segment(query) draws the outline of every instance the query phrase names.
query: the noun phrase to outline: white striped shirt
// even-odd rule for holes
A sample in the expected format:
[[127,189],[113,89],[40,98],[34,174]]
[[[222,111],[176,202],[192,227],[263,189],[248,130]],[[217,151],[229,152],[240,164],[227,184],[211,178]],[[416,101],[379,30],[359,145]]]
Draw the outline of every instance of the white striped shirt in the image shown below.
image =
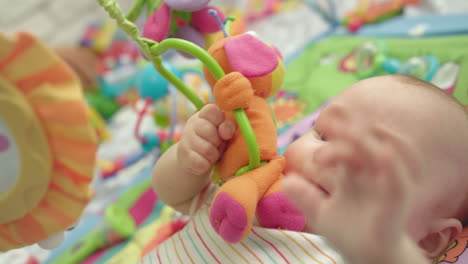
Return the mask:
[[184,229],[175,234],[143,258],[139,263],[144,264],[169,263],[179,263],[183,264],[190,263],[198,264],[225,263],[235,264],[242,263],[267,263],[280,264],[289,263],[294,264],[298,263],[331,264],[340,264],[345,263],[337,253],[322,237],[307,233],[270,229],[254,226],[251,233],[243,240],[236,244],[227,243],[216,233],[210,224],[209,217],[209,211],[210,203],[217,189],[216,185],[210,185],[193,201],[191,211],[195,212],[190,221]]

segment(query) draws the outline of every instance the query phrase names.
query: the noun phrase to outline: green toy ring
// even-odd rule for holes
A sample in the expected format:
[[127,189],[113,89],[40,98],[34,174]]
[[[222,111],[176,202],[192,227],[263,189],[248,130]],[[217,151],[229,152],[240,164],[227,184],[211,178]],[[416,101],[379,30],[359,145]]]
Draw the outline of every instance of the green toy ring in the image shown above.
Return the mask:
[[[144,53],[150,57],[156,70],[173,85],[187,97],[195,106],[199,111],[204,105],[203,101],[188,87],[183,82],[164,67],[160,56],[168,50],[173,49],[188,53],[200,60],[208,69],[217,81],[226,75],[223,70],[214,58],[209,55],[205,50],[191,42],[180,39],[167,39],[159,43],[139,36],[139,30],[132,21],[136,20],[139,16],[142,10],[146,0],[138,0],[131,9],[127,16],[124,16],[118,4],[113,0],[96,0],[107,11],[110,16],[116,20],[120,28],[139,44]],[[249,154],[249,166],[240,170],[245,172],[261,166],[259,147],[254,132],[246,114],[243,109],[236,109],[233,112],[240,129],[246,141]],[[161,1],[156,0],[155,5],[160,3]],[[232,22],[232,16],[227,22]]]
[[[218,80],[226,75],[223,70],[219,65],[216,60],[208,54],[205,50],[194,44],[188,41],[180,39],[167,39],[155,45],[150,48],[151,53],[157,57],[152,61],[157,71],[178,89],[199,109],[204,105],[200,98],[178,78],[164,68],[160,55],[171,49],[182,51],[190,54],[197,58],[205,65],[217,81]],[[260,154],[258,145],[253,130],[244,109],[236,109],[233,112],[240,129],[246,141],[249,154],[249,162],[248,171],[260,167]]]

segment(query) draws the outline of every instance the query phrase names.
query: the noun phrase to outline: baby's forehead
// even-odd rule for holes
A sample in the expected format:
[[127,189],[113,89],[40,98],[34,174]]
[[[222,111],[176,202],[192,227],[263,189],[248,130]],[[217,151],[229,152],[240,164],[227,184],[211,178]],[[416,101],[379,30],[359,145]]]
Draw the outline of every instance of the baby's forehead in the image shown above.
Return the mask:
[[438,130],[441,134],[443,129],[448,133],[447,128],[451,127],[457,130],[458,123],[467,123],[467,112],[456,100],[435,86],[426,82],[411,77],[401,76],[385,76],[366,79],[356,83],[345,90],[332,99],[321,113],[317,121],[317,124],[338,109],[356,119],[360,122],[369,123],[377,122],[389,125],[403,131],[408,130],[416,130],[420,133],[424,133],[431,130]]
[[366,79],[358,82],[345,89],[342,93],[335,97],[335,102],[345,106],[351,111],[357,111],[361,110],[369,117],[377,115],[388,115],[392,113],[397,113],[409,115],[429,113],[435,109],[448,108],[447,104],[456,104],[456,101],[434,85],[411,77],[401,76],[382,76]]

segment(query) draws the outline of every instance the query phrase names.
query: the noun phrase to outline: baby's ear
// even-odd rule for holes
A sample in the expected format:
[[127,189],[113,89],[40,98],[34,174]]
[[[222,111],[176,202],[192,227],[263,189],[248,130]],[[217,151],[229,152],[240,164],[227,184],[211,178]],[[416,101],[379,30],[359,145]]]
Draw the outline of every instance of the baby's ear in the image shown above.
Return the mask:
[[424,250],[426,254],[429,258],[434,259],[440,256],[447,247],[456,237],[462,230],[462,226],[461,222],[457,219],[453,218],[444,218],[439,220],[438,220],[433,224],[429,233],[424,238],[419,241],[419,246]]

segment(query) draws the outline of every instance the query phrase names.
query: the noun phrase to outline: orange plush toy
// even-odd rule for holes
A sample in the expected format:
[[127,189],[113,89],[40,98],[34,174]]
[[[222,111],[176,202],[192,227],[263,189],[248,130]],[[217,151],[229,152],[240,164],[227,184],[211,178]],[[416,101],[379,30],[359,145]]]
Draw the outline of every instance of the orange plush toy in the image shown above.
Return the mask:
[[217,165],[215,173],[223,183],[215,197],[210,212],[210,222],[220,236],[228,242],[235,243],[241,240],[249,234],[255,215],[262,226],[269,228],[277,228],[300,231],[305,226],[305,219],[296,207],[289,202],[281,191],[281,185],[282,173],[285,163],[284,157],[277,155],[277,142],[276,129],[272,112],[265,98],[278,91],[280,87],[284,76],[284,67],[280,52],[274,47],[266,44],[249,33],[236,36],[228,37],[217,41],[211,46],[208,52],[219,64],[227,75],[216,81],[209,71],[205,68],[205,77],[213,88],[215,102],[226,114],[227,119],[234,120],[233,109],[244,109],[252,127],[259,147],[261,160],[264,165],[239,176],[235,176],[238,171],[249,164],[249,153],[245,140],[239,128],[229,143],[224,155]]
[[[215,40],[210,46],[208,53],[197,45],[177,38],[164,39],[165,35],[157,41],[139,37],[138,28],[121,11],[113,0],[97,0],[118,23],[120,27],[136,41],[146,56],[151,59],[156,70],[191,100],[199,110],[204,104],[183,82],[164,68],[161,57],[169,48],[185,52],[201,60],[210,70],[204,69],[206,79],[212,87],[216,104],[225,112],[228,119],[238,121],[239,127],[230,141],[224,154],[215,168],[215,179],[219,178],[222,185],[214,198],[210,212],[210,221],[217,233],[227,242],[236,243],[246,237],[251,229],[255,215],[262,226],[269,228],[278,228],[299,231],[304,228],[305,218],[294,205],[289,202],[281,191],[281,181],[285,162],[284,157],[278,156],[275,122],[266,98],[280,88],[284,75],[284,67],[280,53],[276,48],[264,43],[249,33]],[[216,23],[226,36],[229,31],[230,20],[223,21],[215,9],[205,9],[208,14],[214,18],[211,22]],[[157,23],[148,23],[147,32],[159,30]],[[152,18],[164,19],[155,15]]]

